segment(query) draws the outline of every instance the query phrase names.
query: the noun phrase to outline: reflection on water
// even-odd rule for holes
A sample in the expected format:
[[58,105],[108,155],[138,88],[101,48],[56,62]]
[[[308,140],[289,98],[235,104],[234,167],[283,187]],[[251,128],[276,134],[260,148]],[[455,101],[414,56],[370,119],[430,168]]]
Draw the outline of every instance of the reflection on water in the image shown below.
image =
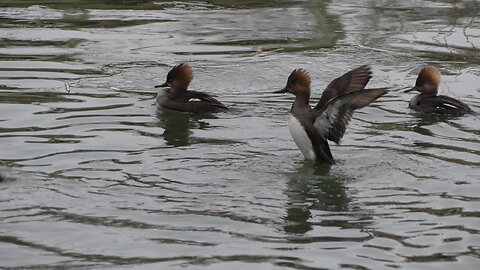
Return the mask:
[[318,166],[309,162],[305,162],[302,167],[297,168],[295,172],[287,174],[289,180],[287,186],[286,194],[288,198],[286,222],[284,229],[287,233],[302,234],[312,230],[311,219],[311,209],[338,212],[348,211],[350,199],[348,197],[344,184],[346,181],[344,177],[332,174],[330,174],[330,166],[326,165]]
[[[395,90],[355,114],[340,145],[330,145],[337,162],[334,166],[315,166],[305,161],[292,140],[286,123],[292,97],[267,94],[282,84],[293,69],[303,67],[312,74],[313,103],[330,80],[359,65],[370,64],[374,72],[370,86],[402,89],[412,84],[424,64],[438,65],[444,75],[441,90],[480,110],[479,11],[478,1],[334,1],[102,1],[53,1],[40,5],[37,1],[1,0],[0,6],[0,268],[11,269],[179,269],[391,269],[477,269],[480,262],[479,206],[480,118],[475,116],[458,117],[418,114],[408,109],[410,96]],[[196,115],[157,109],[153,103],[157,90],[153,86],[173,65],[186,61],[196,70],[191,89],[214,93],[236,110],[226,113]]]
[[157,114],[158,119],[159,117],[159,126],[164,129],[163,137],[166,141],[168,145],[177,146],[187,146],[191,144],[191,140],[190,136],[192,133],[189,129],[203,129],[208,128],[209,124],[201,120],[207,117],[213,118],[208,114],[195,114],[179,112],[163,109],[158,109]]
[[412,113],[415,117],[415,124],[413,127],[413,131],[420,134],[427,136],[435,136],[435,133],[428,129],[429,126],[435,125],[442,122],[447,123],[451,120],[462,119],[458,116],[445,114],[436,114],[416,113]]

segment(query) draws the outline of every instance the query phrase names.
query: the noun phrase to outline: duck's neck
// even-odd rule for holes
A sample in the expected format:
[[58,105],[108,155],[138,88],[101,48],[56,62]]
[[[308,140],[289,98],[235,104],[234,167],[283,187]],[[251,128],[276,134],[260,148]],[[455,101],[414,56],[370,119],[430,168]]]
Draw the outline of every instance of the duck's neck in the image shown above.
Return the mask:
[[423,93],[419,94],[419,96],[424,97],[428,97],[437,96],[438,92],[433,92],[428,93]]
[[425,87],[420,90],[422,90],[420,94],[420,96],[424,97],[428,97],[435,96],[438,94],[438,88],[436,87]]
[[295,98],[294,104],[301,105],[301,106],[305,105],[310,106],[309,103],[310,94],[309,91],[308,92],[296,95]]
[[173,90],[173,92],[186,92],[188,87],[189,86],[178,86],[174,88],[172,88]]

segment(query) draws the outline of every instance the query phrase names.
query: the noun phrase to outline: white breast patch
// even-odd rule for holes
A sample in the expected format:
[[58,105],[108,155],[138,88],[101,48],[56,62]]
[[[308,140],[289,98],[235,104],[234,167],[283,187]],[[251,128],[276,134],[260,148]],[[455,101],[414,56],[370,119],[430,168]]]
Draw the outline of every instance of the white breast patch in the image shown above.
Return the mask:
[[301,124],[297,119],[296,117],[291,114],[289,116],[289,129],[294,141],[306,159],[311,159],[309,160],[315,161],[316,159],[315,152],[314,152],[312,143],[306,132]]

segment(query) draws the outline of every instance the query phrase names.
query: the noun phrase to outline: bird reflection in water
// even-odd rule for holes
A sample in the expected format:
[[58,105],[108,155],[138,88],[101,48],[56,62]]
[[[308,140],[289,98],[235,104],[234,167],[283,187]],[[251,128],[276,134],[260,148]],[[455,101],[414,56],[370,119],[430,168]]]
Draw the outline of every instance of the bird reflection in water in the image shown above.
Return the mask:
[[187,146],[192,144],[192,128],[199,129],[207,128],[209,126],[208,122],[202,121],[202,119],[214,118],[211,114],[195,114],[179,112],[163,109],[159,109],[157,112],[157,117],[159,120],[158,125],[164,129],[164,133],[162,135],[168,145],[171,145],[176,147],[183,146]]
[[347,211],[351,200],[348,196],[344,184],[347,180],[345,176],[332,174],[330,172],[330,165],[323,165],[319,166],[305,161],[302,166],[297,168],[294,172],[289,173],[288,189],[286,191],[286,195],[288,196],[287,211],[284,228],[286,233],[302,234],[312,230],[312,223],[309,221],[312,215],[311,210],[319,210],[340,212]]
[[459,119],[460,117],[461,116],[446,114],[436,114],[420,113],[416,113],[417,119],[416,117],[413,126],[413,131],[420,134],[428,136],[436,136],[432,132],[428,127],[435,125],[442,122],[447,123],[451,120]]

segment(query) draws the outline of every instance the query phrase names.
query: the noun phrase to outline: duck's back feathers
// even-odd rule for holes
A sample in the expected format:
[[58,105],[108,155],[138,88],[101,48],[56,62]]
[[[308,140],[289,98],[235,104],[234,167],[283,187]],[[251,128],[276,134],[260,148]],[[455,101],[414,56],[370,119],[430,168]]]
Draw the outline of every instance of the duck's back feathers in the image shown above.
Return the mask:
[[348,72],[332,81],[326,88],[323,93],[318,103],[313,110],[319,111],[326,105],[328,101],[340,95],[350,92],[364,89],[364,88],[369,81],[371,77],[371,73],[370,69],[367,65],[363,65]]
[[345,132],[347,126],[355,110],[366,106],[387,92],[387,88],[378,88],[376,89],[366,89],[362,91],[356,91],[344,94],[337,97],[328,102],[321,110],[316,113],[316,117],[314,125],[317,130],[322,137],[335,142],[338,144]]
[[[180,111],[196,113],[215,112],[227,111],[228,109],[226,106],[216,99],[206,93],[195,91],[179,91],[172,93],[160,93],[157,99],[157,103],[164,108]],[[168,91],[172,89],[163,90],[163,91]]]
[[413,98],[409,105],[410,108],[416,111],[428,113],[451,114],[459,115],[470,114],[476,114],[468,105],[461,101],[445,95],[431,96],[424,97],[419,94],[418,98]]
[[192,99],[197,99],[201,101],[207,102],[220,107],[227,109],[228,108],[219,101],[207,93],[195,91],[186,91],[184,92],[176,92],[176,93],[172,95],[172,99],[178,101],[188,102],[192,102]]

